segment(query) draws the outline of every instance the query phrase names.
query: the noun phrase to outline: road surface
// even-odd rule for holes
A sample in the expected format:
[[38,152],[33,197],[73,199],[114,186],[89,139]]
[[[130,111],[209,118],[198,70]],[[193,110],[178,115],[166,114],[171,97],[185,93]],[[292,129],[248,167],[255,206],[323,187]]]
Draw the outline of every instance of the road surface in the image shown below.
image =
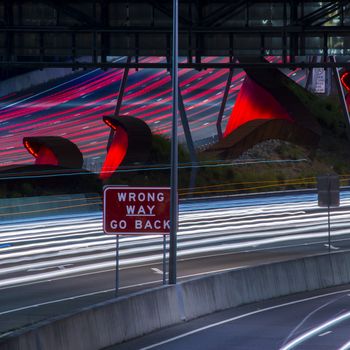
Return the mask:
[[[33,323],[45,318],[77,309],[114,296],[115,278],[115,238],[104,235],[101,228],[101,218],[99,215],[48,221],[26,222],[4,225],[0,229],[0,331],[4,332],[17,327]],[[180,210],[178,269],[180,280],[209,273],[250,266],[268,262],[328,252],[327,216],[324,210],[317,207],[315,194],[286,195],[240,199],[224,199],[182,204]],[[162,239],[155,237],[121,237],[120,252],[120,294],[161,284],[163,277],[162,250]],[[332,237],[331,252],[350,248],[349,205],[349,192],[343,191],[341,202],[341,207],[332,213]]]
[[248,305],[223,311],[185,323],[158,331],[144,337],[122,344],[108,348],[108,350],[178,350],[182,349],[201,350],[259,350],[263,349],[276,350],[343,350],[350,349],[350,285],[313,292],[303,293]]

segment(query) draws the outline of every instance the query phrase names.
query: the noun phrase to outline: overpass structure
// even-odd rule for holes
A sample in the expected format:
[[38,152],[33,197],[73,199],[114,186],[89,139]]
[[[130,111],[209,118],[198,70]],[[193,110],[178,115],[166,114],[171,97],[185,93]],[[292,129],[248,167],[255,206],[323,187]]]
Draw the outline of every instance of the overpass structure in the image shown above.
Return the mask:
[[[80,0],[61,2],[56,0],[28,1],[5,1],[0,1],[0,66],[7,71],[20,68],[32,69],[53,67],[88,68],[96,67],[103,68],[115,67],[124,68],[114,115],[119,115],[130,68],[171,68],[172,40],[172,1],[148,0]],[[181,0],[179,15],[179,68],[190,68],[200,70],[211,68],[226,68],[229,72],[216,124],[219,138],[223,135],[221,124],[233,76],[233,68],[273,68],[342,67],[349,68],[350,46],[349,25],[350,1],[325,2],[313,1],[237,1],[221,0],[213,2],[205,0]],[[179,112],[192,163],[197,164],[197,157],[182,95],[179,90]],[[346,123],[350,123],[343,90],[339,82],[339,72],[334,68],[337,86]],[[207,60],[208,56],[219,58]]]
[[[6,335],[0,338],[0,350],[7,350],[17,349],[22,350],[51,349],[84,350],[108,349],[113,345],[118,344],[173,325],[177,325],[211,313],[237,307],[246,304],[308,291],[316,291],[320,289],[348,284],[350,280],[349,270],[350,266],[350,257],[349,252],[339,252],[331,255],[327,254],[282,262],[257,266],[245,269],[233,270],[183,282],[177,285],[163,286],[127,296],[109,300],[67,315],[61,316]],[[344,306],[334,323],[346,322],[350,317],[349,312],[344,312]],[[315,329],[316,336],[326,329],[324,324]],[[292,334],[291,342],[299,340],[298,334]],[[312,312],[314,313],[325,306],[325,304]],[[331,328],[331,321],[327,321],[328,327]],[[338,301],[341,297],[334,296]],[[142,349],[148,349],[154,347],[146,347]],[[293,349],[286,347],[282,349]]]
[[[114,114],[119,114],[129,68],[171,68],[172,2],[168,0],[129,1],[97,0],[59,2],[55,0],[29,1],[0,0],[0,65],[3,69],[60,67],[79,68],[125,68]],[[350,55],[349,15],[350,1],[325,2],[313,1],[220,1],[180,0],[180,68],[189,68],[201,70],[208,68],[224,68],[230,71],[217,124],[219,129],[232,78],[234,68],[254,69],[259,68],[293,68],[332,67],[337,74],[336,67],[350,68],[347,59]],[[183,284],[178,287],[162,287],[153,293],[149,292],[107,303],[99,309],[93,308],[74,316],[74,322],[92,330],[95,324],[89,320],[99,320],[100,315],[111,328],[105,327],[103,322],[99,323],[105,344],[98,343],[99,332],[89,334],[80,345],[85,349],[95,346],[107,346],[174,323],[251,301],[350,282],[349,274],[344,267],[349,265],[349,253],[341,253],[270,266],[257,267],[252,270],[235,272]],[[26,349],[35,348],[38,341],[50,348],[62,341],[65,349],[78,348],[74,342],[83,338],[71,335],[69,326],[71,319],[61,319],[54,324],[49,324],[30,334],[19,334],[19,338],[10,337],[1,341],[0,348],[11,349],[19,340]],[[139,314],[149,316],[144,310],[151,304],[159,312],[160,318],[154,317],[151,324],[141,319],[140,325],[150,329],[137,329],[132,334],[122,328],[116,337],[114,324],[105,315],[105,309],[111,310],[111,319],[115,314],[120,315],[130,306]],[[180,112],[193,164],[196,160],[185,109],[180,95]],[[232,280],[245,287],[236,294],[232,293]],[[349,118],[344,100],[343,113]],[[206,61],[207,56],[222,59]],[[131,321],[136,315],[126,312]],[[273,63],[265,58],[278,57]],[[156,59],[148,60],[143,58],[151,56]],[[267,289],[264,281],[270,281]]]
[[[0,5],[0,64],[7,69],[17,67],[35,68],[58,67],[99,67],[170,68],[172,21],[172,0],[79,0],[62,2],[57,0],[21,1],[1,0]],[[349,33],[350,17],[350,1],[334,1],[322,2],[309,0],[297,1],[282,0],[268,1],[240,1],[220,0],[215,2],[206,0],[180,0],[179,33],[180,54],[183,58],[179,67],[202,69],[212,67],[225,68],[255,66],[264,66],[268,63],[260,60],[253,62],[239,62],[240,57],[252,56],[260,59],[267,56],[280,56],[281,60],[273,64],[280,67],[350,66],[346,61],[333,62],[328,57],[335,55],[342,57],[350,55],[350,37]],[[228,58],[225,62],[204,63],[203,58],[208,56],[219,56]],[[145,56],[155,56],[163,58],[156,62],[145,62],[140,59]],[[124,61],[113,62],[109,57],[126,56]],[[320,60],[311,60],[312,56],[321,56]]]

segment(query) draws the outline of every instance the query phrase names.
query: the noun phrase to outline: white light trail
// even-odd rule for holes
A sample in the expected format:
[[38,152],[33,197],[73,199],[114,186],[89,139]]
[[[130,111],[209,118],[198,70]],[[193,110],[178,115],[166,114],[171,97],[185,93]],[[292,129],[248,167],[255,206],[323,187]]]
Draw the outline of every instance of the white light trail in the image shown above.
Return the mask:
[[279,349],[282,350],[290,350],[294,348],[304,342],[308,340],[314,336],[323,332],[336,325],[349,319],[350,319],[350,312],[346,312],[348,313],[343,314],[328,321],[315,328],[314,328],[309,331],[304,333],[285,345],[281,348]]
[[349,350],[350,348],[350,341],[345,344],[340,348],[337,350]]
[[[323,247],[327,240],[327,217],[325,209],[321,209],[311,200],[302,202],[262,204],[258,201],[254,204],[244,206],[244,201],[232,201],[232,207],[227,207],[230,203],[222,202],[227,205],[221,209],[212,204],[215,209],[200,209],[200,205],[205,208],[206,204],[194,204],[195,211],[180,211],[180,225],[178,243],[180,257],[198,256],[204,253],[226,254],[227,252],[236,253],[243,250],[265,250],[282,243],[296,246],[307,245],[319,245]],[[7,224],[0,227],[0,261],[2,281],[7,286],[12,284],[25,283],[32,280],[38,281],[49,276],[67,276],[87,271],[92,271],[115,267],[115,237],[102,234],[101,213],[67,219],[49,219],[38,222],[17,222],[12,225]],[[125,236],[120,239],[120,265],[140,264],[146,261],[162,261],[162,239],[153,234],[152,236]],[[342,198],[342,207],[331,214],[332,226],[332,237],[343,241],[350,240],[349,207],[345,207],[350,201]],[[66,266],[58,272],[59,266]],[[53,269],[43,273],[47,269]]]

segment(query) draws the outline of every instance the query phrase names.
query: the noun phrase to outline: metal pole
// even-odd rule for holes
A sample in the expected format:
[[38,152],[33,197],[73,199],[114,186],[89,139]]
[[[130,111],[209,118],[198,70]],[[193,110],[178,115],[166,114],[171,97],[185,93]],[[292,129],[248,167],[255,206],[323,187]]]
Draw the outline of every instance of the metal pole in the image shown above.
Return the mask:
[[[115,116],[119,116],[120,110],[122,105],[122,101],[124,96],[125,89],[127,81],[130,68],[126,66],[123,73],[122,81],[119,88],[119,92],[118,94],[117,101],[114,113]],[[113,140],[114,134],[115,131],[111,128],[107,146],[107,151],[108,151]],[[127,64],[131,64],[131,56],[127,56]]]
[[331,234],[330,219],[330,206],[328,202],[328,251],[330,254],[331,250]]
[[[122,80],[119,90],[118,99],[117,97],[117,102],[115,110],[114,115],[117,116],[119,115],[121,107],[125,89],[127,81],[130,68],[127,66],[124,69]],[[131,62],[131,56],[128,56],[127,59],[127,65],[130,64]]]
[[197,174],[198,168],[197,169],[198,162],[190,130],[187,118],[186,111],[181,92],[181,90],[179,87],[178,94],[179,104],[178,109],[179,107],[179,113],[187,142],[187,144],[190,155],[192,166],[189,186],[189,190],[192,191],[195,187],[196,178]]
[[328,251],[330,254],[331,250],[331,238],[330,234],[331,230],[330,225],[330,210],[331,192],[331,179],[329,175],[328,178],[328,212]]
[[119,235],[116,235],[116,267],[115,284],[115,297],[118,297],[119,285]]
[[166,243],[166,235],[164,235],[163,238],[163,285],[167,284],[166,283],[166,253],[167,246]]
[[169,284],[176,284],[177,273],[176,272],[177,242],[178,211],[178,198],[177,194],[178,190],[178,86],[179,88],[178,81],[178,0],[173,0],[173,31],[172,54],[172,93],[173,97],[172,106],[172,128],[171,151],[171,197],[170,220],[170,236],[169,259]]
[[[305,87],[308,90],[310,90],[310,86],[312,81],[313,68],[308,68],[307,72],[307,77]],[[314,63],[315,61],[315,57],[313,56],[310,58],[309,56],[308,60],[309,58],[309,63]]]
[[228,77],[225,88],[224,94],[219,113],[217,120],[216,127],[217,125],[218,138],[220,141],[223,137],[222,129],[221,125],[226,106],[227,101],[233,76],[234,71],[235,70],[231,69],[229,71]]
[[193,141],[191,132],[188,121],[185,107],[182,96],[180,87],[179,86],[178,92],[178,96],[179,104],[178,109],[179,107],[179,113],[181,120],[185,136],[186,142],[189,152],[192,164],[194,165],[198,163],[195,148]]

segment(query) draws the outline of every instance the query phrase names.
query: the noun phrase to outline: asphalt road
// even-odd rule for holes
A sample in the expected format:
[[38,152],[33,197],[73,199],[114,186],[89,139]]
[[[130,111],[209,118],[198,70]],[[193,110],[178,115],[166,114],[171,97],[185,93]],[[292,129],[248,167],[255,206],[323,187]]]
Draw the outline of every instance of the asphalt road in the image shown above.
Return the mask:
[[177,350],[181,349],[202,350],[288,350],[292,349],[305,350],[343,350],[350,349],[350,285],[313,292],[303,293],[248,305],[223,311],[185,323],[158,331],[144,337],[116,346],[108,348],[108,350],[134,350],[138,349],[147,350]]
[[[115,270],[111,270],[54,279],[35,283],[25,284],[19,286],[0,289],[0,331],[5,332],[20,327],[33,324],[44,319],[77,310],[82,307],[115,297]],[[258,265],[263,263],[295,258],[305,255],[305,250],[301,251],[298,247],[293,249],[289,248],[278,252],[274,251],[218,254],[205,254],[201,256],[185,258],[178,261],[178,271],[179,281],[186,279],[204,275],[213,272],[220,272],[236,268],[243,268],[249,266]],[[151,287],[158,286],[163,283],[162,264],[152,263],[136,266],[121,268],[119,276],[120,280],[119,295]],[[309,246],[309,254],[318,253],[320,247]]]
[[[76,218],[77,222],[55,221],[51,226],[45,221],[9,225],[1,226],[0,271],[0,331],[4,332],[40,321],[46,318],[73,311],[81,307],[114,297],[115,279],[115,239],[102,234],[100,218],[91,218],[86,222]],[[240,199],[221,199],[191,203],[181,205],[179,238],[178,271],[180,279],[263,263],[328,252],[327,217],[324,211],[316,207],[314,194],[295,195],[291,194],[268,197],[255,197]],[[127,237],[121,239],[120,260],[120,293],[126,293],[162,284],[163,277],[162,252],[162,240],[154,237]],[[347,204],[349,192],[342,192],[342,207],[332,214],[332,250],[350,249],[350,228],[348,223],[349,211]]]

